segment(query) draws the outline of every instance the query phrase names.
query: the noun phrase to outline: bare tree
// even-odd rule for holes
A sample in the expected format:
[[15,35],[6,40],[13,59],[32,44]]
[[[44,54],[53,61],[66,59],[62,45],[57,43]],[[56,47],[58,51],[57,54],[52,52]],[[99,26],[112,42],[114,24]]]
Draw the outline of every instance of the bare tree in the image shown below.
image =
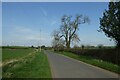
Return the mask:
[[58,34],[60,32],[55,30],[53,33],[54,40],[53,38],[52,42],[52,46],[55,50],[59,50],[64,48],[64,43],[65,43],[63,39],[61,38],[60,37]]
[[[77,30],[79,30],[79,25],[81,24],[88,23],[89,22],[89,18],[85,16],[79,15],[76,16],[75,19],[71,19],[73,18],[70,16],[68,16],[64,15],[61,20],[61,24],[63,25],[61,25],[59,30],[54,33],[54,37],[57,39],[60,39],[61,38],[65,40],[65,44],[67,48],[70,48],[71,41],[80,41],[79,36],[78,38]],[[58,37],[55,37],[56,36]]]

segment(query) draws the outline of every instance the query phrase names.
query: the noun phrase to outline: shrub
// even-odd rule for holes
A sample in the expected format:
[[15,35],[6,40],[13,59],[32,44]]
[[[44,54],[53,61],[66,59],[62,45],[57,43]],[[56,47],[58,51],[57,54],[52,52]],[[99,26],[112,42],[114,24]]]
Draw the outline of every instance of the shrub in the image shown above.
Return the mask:
[[102,60],[116,64],[118,64],[120,61],[120,54],[119,56],[120,50],[118,49],[112,49],[114,48],[107,49],[101,48],[103,49],[82,49],[78,48],[80,49],[76,48],[78,49],[65,49],[65,51],[71,52],[78,55],[81,55],[93,57],[93,58]]

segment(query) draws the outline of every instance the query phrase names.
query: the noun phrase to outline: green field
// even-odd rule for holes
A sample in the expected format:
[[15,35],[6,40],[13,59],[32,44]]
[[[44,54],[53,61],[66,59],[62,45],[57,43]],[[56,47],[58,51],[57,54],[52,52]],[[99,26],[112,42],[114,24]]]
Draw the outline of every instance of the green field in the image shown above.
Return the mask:
[[42,52],[44,51],[40,52],[34,49],[3,49],[2,57],[3,61],[4,62],[8,62],[8,61],[13,59],[17,59],[19,61],[15,61],[11,63],[7,64],[2,67],[3,69],[3,70],[2,74],[3,78],[51,78],[51,73],[49,65],[47,58],[47,56]]
[[0,62],[2,62],[2,48],[0,48]]
[[2,49],[2,60],[3,62],[8,61],[12,59],[16,59],[26,56],[30,53],[34,51],[34,49]]

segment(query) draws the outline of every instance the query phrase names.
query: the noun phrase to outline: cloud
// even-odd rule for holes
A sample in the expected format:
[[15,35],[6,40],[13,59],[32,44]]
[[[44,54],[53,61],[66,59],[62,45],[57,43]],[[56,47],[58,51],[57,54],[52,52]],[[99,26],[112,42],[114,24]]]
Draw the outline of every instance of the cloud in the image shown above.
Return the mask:
[[19,26],[20,27],[14,27],[14,29],[15,31],[25,33],[23,32],[27,33],[33,31],[29,28],[27,28]]
[[41,43],[42,46],[43,44],[48,46],[52,45],[51,44],[50,45],[51,39],[50,35],[44,32],[39,33],[41,32],[38,30],[33,29],[26,27],[20,26],[18,27],[13,27],[12,31],[11,29],[11,34],[7,35],[9,34],[4,34],[4,36],[5,36],[3,40],[4,40],[3,43],[3,44],[7,45],[8,44],[14,45],[12,44],[17,45],[26,45],[24,44],[31,45],[36,45],[37,47],[38,43]]
[[41,8],[40,8],[44,16],[47,17],[47,13],[45,9]]
[[[26,37],[23,39],[30,40],[41,40],[39,38],[41,37],[42,40],[44,40],[46,35],[47,36],[47,34],[46,34],[40,35],[41,33],[37,30],[32,29],[24,27],[15,27],[14,31],[16,32],[14,33],[18,33],[15,35],[20,36]],[[45,35],[45,36],[42,36],[44,35]]]
[[55,20],[51,22],[51,25],[54,25],[58,22]]

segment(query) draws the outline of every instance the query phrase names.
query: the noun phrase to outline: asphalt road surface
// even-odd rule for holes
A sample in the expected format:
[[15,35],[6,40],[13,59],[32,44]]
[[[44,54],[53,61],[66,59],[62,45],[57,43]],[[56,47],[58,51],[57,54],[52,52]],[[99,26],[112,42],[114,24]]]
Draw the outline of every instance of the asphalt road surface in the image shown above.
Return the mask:
[[78,61],[74,59],[64,56],[60,54],[55,53],[50,51],[45,51],[45,53],[47,56],[50,63],[50,65],[52,73],[52,77],[55,78],[118,78],[118,74],[116,74],[106,70],[93,66],[80,61]]

